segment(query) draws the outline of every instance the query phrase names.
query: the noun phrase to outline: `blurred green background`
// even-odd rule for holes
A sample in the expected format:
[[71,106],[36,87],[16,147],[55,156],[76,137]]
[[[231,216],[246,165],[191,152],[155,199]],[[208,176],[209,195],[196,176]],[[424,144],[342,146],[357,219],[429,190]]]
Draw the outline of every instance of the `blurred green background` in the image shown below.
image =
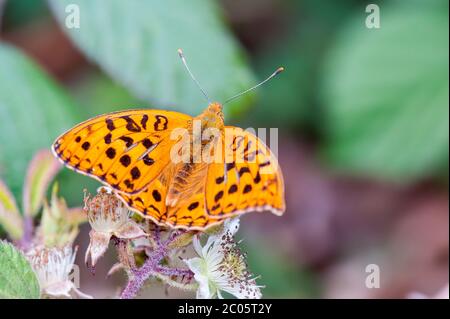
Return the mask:
[[[48,148],[58,135],[80,121],[101,113],[136,107],[173,109],[196,116],[207,106],[178,59],[176,49],[183,48],[192,69],[210,96],[220,101],[251,86],[281,65],[287,70],[259,90],[227,105],[225,111],[228,124],[246,127],[279,128],[278,157],[286,179],[287,213],[281,218],[264,214],[251,214],[242,218],[242,235],[252,271],[261,276],[265,297],[404,298],[417,291],[432,296],[448,283],[449,224],[448,215],[449,101],[449,40],[448,1],[415,1],[247,0],[243,1],[173,0],[164,1],[82,0],[0,0],[0,174],[19,199],[27,163],[38,149]],[[65,169],[58,177],[62,193],[71,205],[81,205],[83,187],[94,191],[98,183]],[[93,277],[85,271],[82,283],[83,290],[96,296],[112,296],[123,279],[118,276],[106,281],[102,275]],[[365,266],[373,263],[381,268],[381,285],[379,289],[367,289]],[[381,28],[368,28],[366,6],[373,3],[379,6]],[[78,4],[81,28],[71,28],[66,9],[69,4]],[[100,274],[112,264],[113,255],[98,266]],[[78,237],[82,252],[88,237],[85,229]],[[156,287],[150,296],[164,293]],[[178,297],[178,293],[169,291],[169,296]]]

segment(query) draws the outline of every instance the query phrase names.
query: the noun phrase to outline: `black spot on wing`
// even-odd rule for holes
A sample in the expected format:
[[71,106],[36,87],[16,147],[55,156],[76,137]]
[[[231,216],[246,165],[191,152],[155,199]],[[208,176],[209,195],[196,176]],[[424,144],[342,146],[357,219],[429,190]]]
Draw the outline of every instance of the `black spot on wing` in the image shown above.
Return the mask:
[[86,142],[83,143],[81,147],[85,150],[87,151],[90,147],[90,143],[86,141]]
[[124,181],[124,185],[125,184],[127,188],[132,189],[134,188],[134,184],[130,182],[130,181],[129,179],[125,179]]
[[258,170],[256,177],[254,179],[254,183],[257,184],[261,181],[261,176]]
[[162,198],[161,195],[158,190],[153,190],[152,195],[155,201],[160,202]]
[[106,144],[110,144],[111,142],[112,135],[111,133],[107,133],[109,134],[105,135],[104,140]]
[[125,145],[127,148],[131,146],[134,142],[134,141],[131,137],[125,136],[121,136],[120,139],[121,140],[125,142]]
[[116,150],[114,148],[110,147],[106,150],[106,154],[108,158],[112,159],[114,158],[116,154]]
[[252,190],[252,186],[249,184],[247,184],[244,188],[243,192],[244,194],[250,192]]
[[235,193],[238,189],[237,185],[236,184],[232,184],[234,185],[231,185],[228,191],[229,194]]
[[141,175],[140,171],[138,167],[133,167],[130,172],[132,177],[133,180],[134,178],[134,180],[139,178]]
[[188,210],[191,211],[195,209],[199,206],[199,202],[195,202],[191,203],[188,207]]
[[228,171],[234,168],[235,168],[236,164],[233,162],[229,163],[227,163],[226,166],[226,170]]
[[145,165],[149,166],[153,164],[154,164],[155,161],[146,154],[142,159]]
[[129,155],[126,154],[124,155],[120,158],[120,162],[124,167],[128,167],[130,165],[131,161],[131,159]]
[[147,129],[146,125],[148,120],[148,115],[144,114],[141,120],[141,125],[143,129]]
[[127,122],[126,127],[128,131],[133,132],[139,132],[141,131],[141,127],[132,119],[128,116],[122,116],[123,119]]
[[250,169],[248,167],[244,166],[245,167],[241,167],[238,173],[239,176],[241,176],[245,173],[250,173]]
[[106,119],[106,122],[105,120],[108,129],[111,131],[112,131],[116,128],[115,127],[114,123],[112,119]]
[[214,199],[216,203],[218,201],[223,197],[224,193],[223,191],[219,191],[215,196]]
[[220,184],[224,182],[224,176],[223,176],[216,178],[216,184]]
[[154,145],[151,141],[150,139],[146,138],[143,141],[142,139],[142,143],[144,147],[148,149]]

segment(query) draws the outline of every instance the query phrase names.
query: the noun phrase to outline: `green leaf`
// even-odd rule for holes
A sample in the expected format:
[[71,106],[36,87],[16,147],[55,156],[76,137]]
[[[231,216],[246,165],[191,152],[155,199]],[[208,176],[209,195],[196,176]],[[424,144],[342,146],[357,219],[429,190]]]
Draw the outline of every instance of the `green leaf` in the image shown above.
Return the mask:
[[123,110],[125,108],[135,108],[144,107],[149,108],[150,106],[146,103],[135,98],[122,86],[103,73],[97,71],[87,71],[75,85],[71,87],[74,98],[78,101],[78,104],[83,106],[84,111],[83,115],[87,118],[110,112]]
[[21,238],[23,233],[23,221],[22,217],[19,212],[16,202],[12,194],[2,180],[0,180],[0,224],[5,230],[9,235],[11,239],[17,240]]
[[0,117],[1,121],[0,130],[0,176],[4,178],[14,194],[19,197],[28,164],[35,152],[43,148],[50,149],[51,143],[62,133],[78,122],[75,106],[55,83],[39,68],[18,50],[5,44],[0,44]]
[[15,299],[38,299],[40,296],[40,289],[38,280],[31,266],[23,254],[12,245],[4,241],[0,241],[0,298]]
[[6,26],[6,28],[16,28],[28,24],[28,25],[33,23],[37,20],[44,18],[50,15],[49,11],[44,1],[28,0],[16,0],[10,1],[4,0],[0,0],[0,6],[3,2],[4,6],[4,10],[2,13],[2,24]]
[[[177,54],[177,48],[183,48],[191,69],[213,100],[222,101],[228,97],[251,86],[255,82],[253,76],[246,63],[239,45],[232,36],[222,20],[221,12],[214,1],[204,0],[131,1],[113,0],[49,0],[54,13],[61,26],[88,57],[101,66],[109,75],[132,91],[138,98],[155,103],[161,107],[176,107],[190,114],[197,114],[205,108],[206,102],[184,68]],[[80,18],[80,28],[66,28],[65,21],[71,17],[65,11],[67,4],[75,4],[79,6]],[[227,111],[238,112],[252,100],[251,93],[228,106]]]
[[381,29],[366,29],[360,12],[342,32],[329,56],[323,75],[323,95],[327,110],[327,117],[324,123],[326,140],[325,154],[332,163],[346,170],[383,177],[407,180],[424,177],[436,172],[448,163],[449,129],[449,80],[448,3],[442,2],[421,2],[385,4],[381,11]]
[[24,195],[23,197],[24,201],[23,205],[24,209],[24,214],[34,216],[38,213],[43,203],[48,187],[50,183],[61,168],[61,165],[51,152],[43,149],[34,156],[28,168],[27,175],[24,187]]

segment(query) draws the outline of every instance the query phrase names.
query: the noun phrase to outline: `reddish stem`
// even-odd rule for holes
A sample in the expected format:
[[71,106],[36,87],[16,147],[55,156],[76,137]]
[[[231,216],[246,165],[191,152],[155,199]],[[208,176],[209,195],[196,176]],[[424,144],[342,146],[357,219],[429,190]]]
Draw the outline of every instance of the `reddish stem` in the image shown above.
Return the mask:
[[18,246],[24,251],[28,250],[31,246],[33,239],[33,230],[34,232],[33,218],[30,216],[26,215],[25,217],[24,215],[24,231],[22,237],[18,243]]
[[169,252],[169,244],[175,240],[182,232],[174,231],[169,237],[169,239],[161,243],[153,250],[144,263],[143,266],[138,269],[132,270],[132,276],[126,286],[121,295],[121,299],[131,299],[135,297],[147,279],[152,275],[156,273],[159,273],[170,276],[179,276],[183,278],[192,278],[193,274],[190,270],[178,269],[165,267],[160,265],[161,261],[166,257]]

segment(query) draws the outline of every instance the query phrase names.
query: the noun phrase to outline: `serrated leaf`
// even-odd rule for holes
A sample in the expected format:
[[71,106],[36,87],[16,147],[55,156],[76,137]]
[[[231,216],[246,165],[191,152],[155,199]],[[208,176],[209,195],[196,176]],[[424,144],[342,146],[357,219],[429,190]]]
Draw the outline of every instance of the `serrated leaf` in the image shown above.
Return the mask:
[[[212,99],[222,101],[234,94],[250,87],[254,82],[254,78],[243,58],[243,52],[222,21],[221,13],[215,1],[203,0],[193,0],[189,1],[177,0],[160,1],[156,0],[138,1],[106,0],[49,0],[52,9],[63,30],[68,34],[87,56],[101,66],[107,73],[134,93],[138,98],[156,103],[160,107],[176,107],[180,111],[196,115],[205,108],[206,102],[182,65],[177,54],[177,49],[182,47],[192,70]],[[66,19],[70,19],[70,13],[64,12],[68,4],[78,5],[80,16],[80,28],[66,28]],[[227,112],[240,110],[252,100],[251,94],[230,104],[227,108]]]
[[33,158],[28,168],[24,188],[23,200],[24,214],[34,216],[38,213],[42,205],[48,186],[62,166],[49,150],[41,150]]
[[17,240],[21,238],[23,233],[23,221],[22,217],[19,212],[16,202],[12,194],[8,188],[2,180],[0,180],[0,224],[7,232],[11,239]]
[[25,177],[25,173],[30,160],[37,150],[45,148],[50,149],[51,143],[63,132],[79,121],[74,104],[54,82],[37,66],[18,50],[8,45],[0,43],[0,132],[0,175],[10,187],[13,194],[20,198],[20,192]]
[[0,298],[15,299],[36,299],[40,297],[40,289],[38,280],[31,266],[23,254],[12,245],[4,241],[0,241]]
[[360,13],[342,32],[329,56],[329,60],[323,74],[324,83],[323,90],[324,102],[328,108],[327,121],[323,127],[327,128],[325,154],[332,163],[344,169],[383,177],[409,180],[423,177],[434,173],[448,163],[449,129],[449,80],[448,2],[422,2],[387,4],[381,10],[381,29],[367,29]]

